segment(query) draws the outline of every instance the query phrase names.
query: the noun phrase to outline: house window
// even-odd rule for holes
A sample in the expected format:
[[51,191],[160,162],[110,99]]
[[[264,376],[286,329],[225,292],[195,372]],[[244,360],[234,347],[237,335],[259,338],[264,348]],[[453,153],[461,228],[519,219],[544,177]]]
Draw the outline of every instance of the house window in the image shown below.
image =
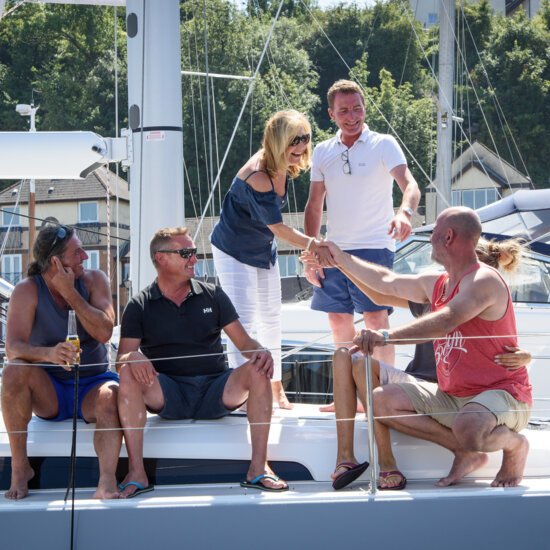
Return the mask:
[[123,261],[122,263],[121,261],[121,282],[123,282],[129,280],[130,276],[130,263],[128,262]]
[[98,222],[98,202],[79,202],[79,223]]
[[88,255],[88,259],[83,262],[84,269],[99,270],[100,268],[100,252],[97,250],[86,250],[86,254]]
[[19,215],[18,215],[20,211],[19,207],[6,206],[2,208],[2,226],[6,227],[9,226],[15,226],[20,227],[20,219]]
[[452,191],[452,206],[465,206],[473,209],[477,209],[492,203],[500,199],[500,196],[495,188],[485,188],[483,189],[462,190]]
[[215,277],[215,269],[213,259],[198,259],[198,260],[195,266],[196,277]]
[[2,268],[2,277],[11,283],[15,285],[21,279],[22,275],[22,256],[19,254],[4,254],[2,257],[1,270]]
[[278,257],[280,276],[283,277],[287,277],[291,276],[302,275],[302,264],[298,260],[298,255],[279,255]]

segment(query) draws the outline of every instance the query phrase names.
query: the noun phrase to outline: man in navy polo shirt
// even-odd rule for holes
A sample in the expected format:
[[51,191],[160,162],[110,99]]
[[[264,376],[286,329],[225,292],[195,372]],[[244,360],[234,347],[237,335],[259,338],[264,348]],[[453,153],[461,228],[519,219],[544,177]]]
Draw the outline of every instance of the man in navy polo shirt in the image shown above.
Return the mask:
[[[241,486],[269,491],[285,491],[289,486],[274,474],[267,462],[267,446],[272,410],[271,378],[273,374],[273,361],[270,353],[246,333],[230,300],[220,287],[193,279],[197,260],[194,244],[185,227],[160,229],[153,237],[150,246],[150,254],[158,276],[152,284],[131,299],[123,313],[118,361],[120,371],[119,412],[129,458],[129,472],[120,487],[122,498],[130,498],[153,489],[148,480],[143,463],[143,429],[146,419],[146,409],[166,419],[213,419],[225,416],[247,402],[247,413],[251,428],[252,456],[246,479],[241,482]],[[249,361],[232,371],[226,365],[221,339],[221,329]]]

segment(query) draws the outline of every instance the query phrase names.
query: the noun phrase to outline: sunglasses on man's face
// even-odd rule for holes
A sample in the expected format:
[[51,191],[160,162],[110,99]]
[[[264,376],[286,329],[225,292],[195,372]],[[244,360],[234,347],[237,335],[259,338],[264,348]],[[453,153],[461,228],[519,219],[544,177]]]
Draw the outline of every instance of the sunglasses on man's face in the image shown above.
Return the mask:
[[182,249],[163,250],[159,250],[156,252],[163,253],[170,253],[179,254],[182,258],[187,259],[188,259],[197,254],[197,248],[180,248]]
[[305,146],[306,145],[310,142],[311,137],[310,133],[299,136],[295,136],[291,142],[290,143],[290,147],[293,147],[298,145],[302,142]]

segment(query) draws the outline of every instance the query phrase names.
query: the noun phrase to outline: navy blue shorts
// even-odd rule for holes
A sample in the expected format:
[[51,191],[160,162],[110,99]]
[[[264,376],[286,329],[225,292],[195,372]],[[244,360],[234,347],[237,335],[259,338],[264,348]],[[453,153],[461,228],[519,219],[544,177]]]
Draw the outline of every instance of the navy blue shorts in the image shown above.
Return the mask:
[[[56,392],[58,403],[58,415],[53,418],[46,418],[46,420],[53,421],[60,421],[73,417],[74,399],[74,379],[59,380],[46,371],[54,386]],[[85,420],[83,417],[81,407],[83,401],[88,392],[97,386],[110,381],[118,382],[119,379],[117,374],[110,371],[107,371],[101,374],[93,376],[79,378],[78,391],[78,418]]]
[[[392,307],[380,306],[375,304],[349,279],[337,268],[324,269],[325,279],[321,280],[322,288],[315,287],[310,309],[327,312],[352,314],[384,310],[392,310]],[[387,249],[359,249],[357,250],[346,250],[349,254],[390,269],[393,267],[394,253]]]
[[164,408],[157,413],[160,417],[171,420],[186,419],[214,419],[224,417],[233,411],[226,408],[223,403],[223,394],[226,383],[233,370],[229,369],[219,374],[194,376],[173,376],[160,373],[158,378],[163,392],[165,403]]

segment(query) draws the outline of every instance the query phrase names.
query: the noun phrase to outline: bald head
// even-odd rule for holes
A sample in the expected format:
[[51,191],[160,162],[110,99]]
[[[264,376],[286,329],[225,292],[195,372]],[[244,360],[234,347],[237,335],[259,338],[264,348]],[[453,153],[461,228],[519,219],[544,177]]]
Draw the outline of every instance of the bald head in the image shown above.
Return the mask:
[[444,210],[437,218],[437,224],[446,228],[452,229],[456,236],[462,239],[476,244],[481,234],[481,222],[476,212],[470,208],[464,207],[453,207]]

